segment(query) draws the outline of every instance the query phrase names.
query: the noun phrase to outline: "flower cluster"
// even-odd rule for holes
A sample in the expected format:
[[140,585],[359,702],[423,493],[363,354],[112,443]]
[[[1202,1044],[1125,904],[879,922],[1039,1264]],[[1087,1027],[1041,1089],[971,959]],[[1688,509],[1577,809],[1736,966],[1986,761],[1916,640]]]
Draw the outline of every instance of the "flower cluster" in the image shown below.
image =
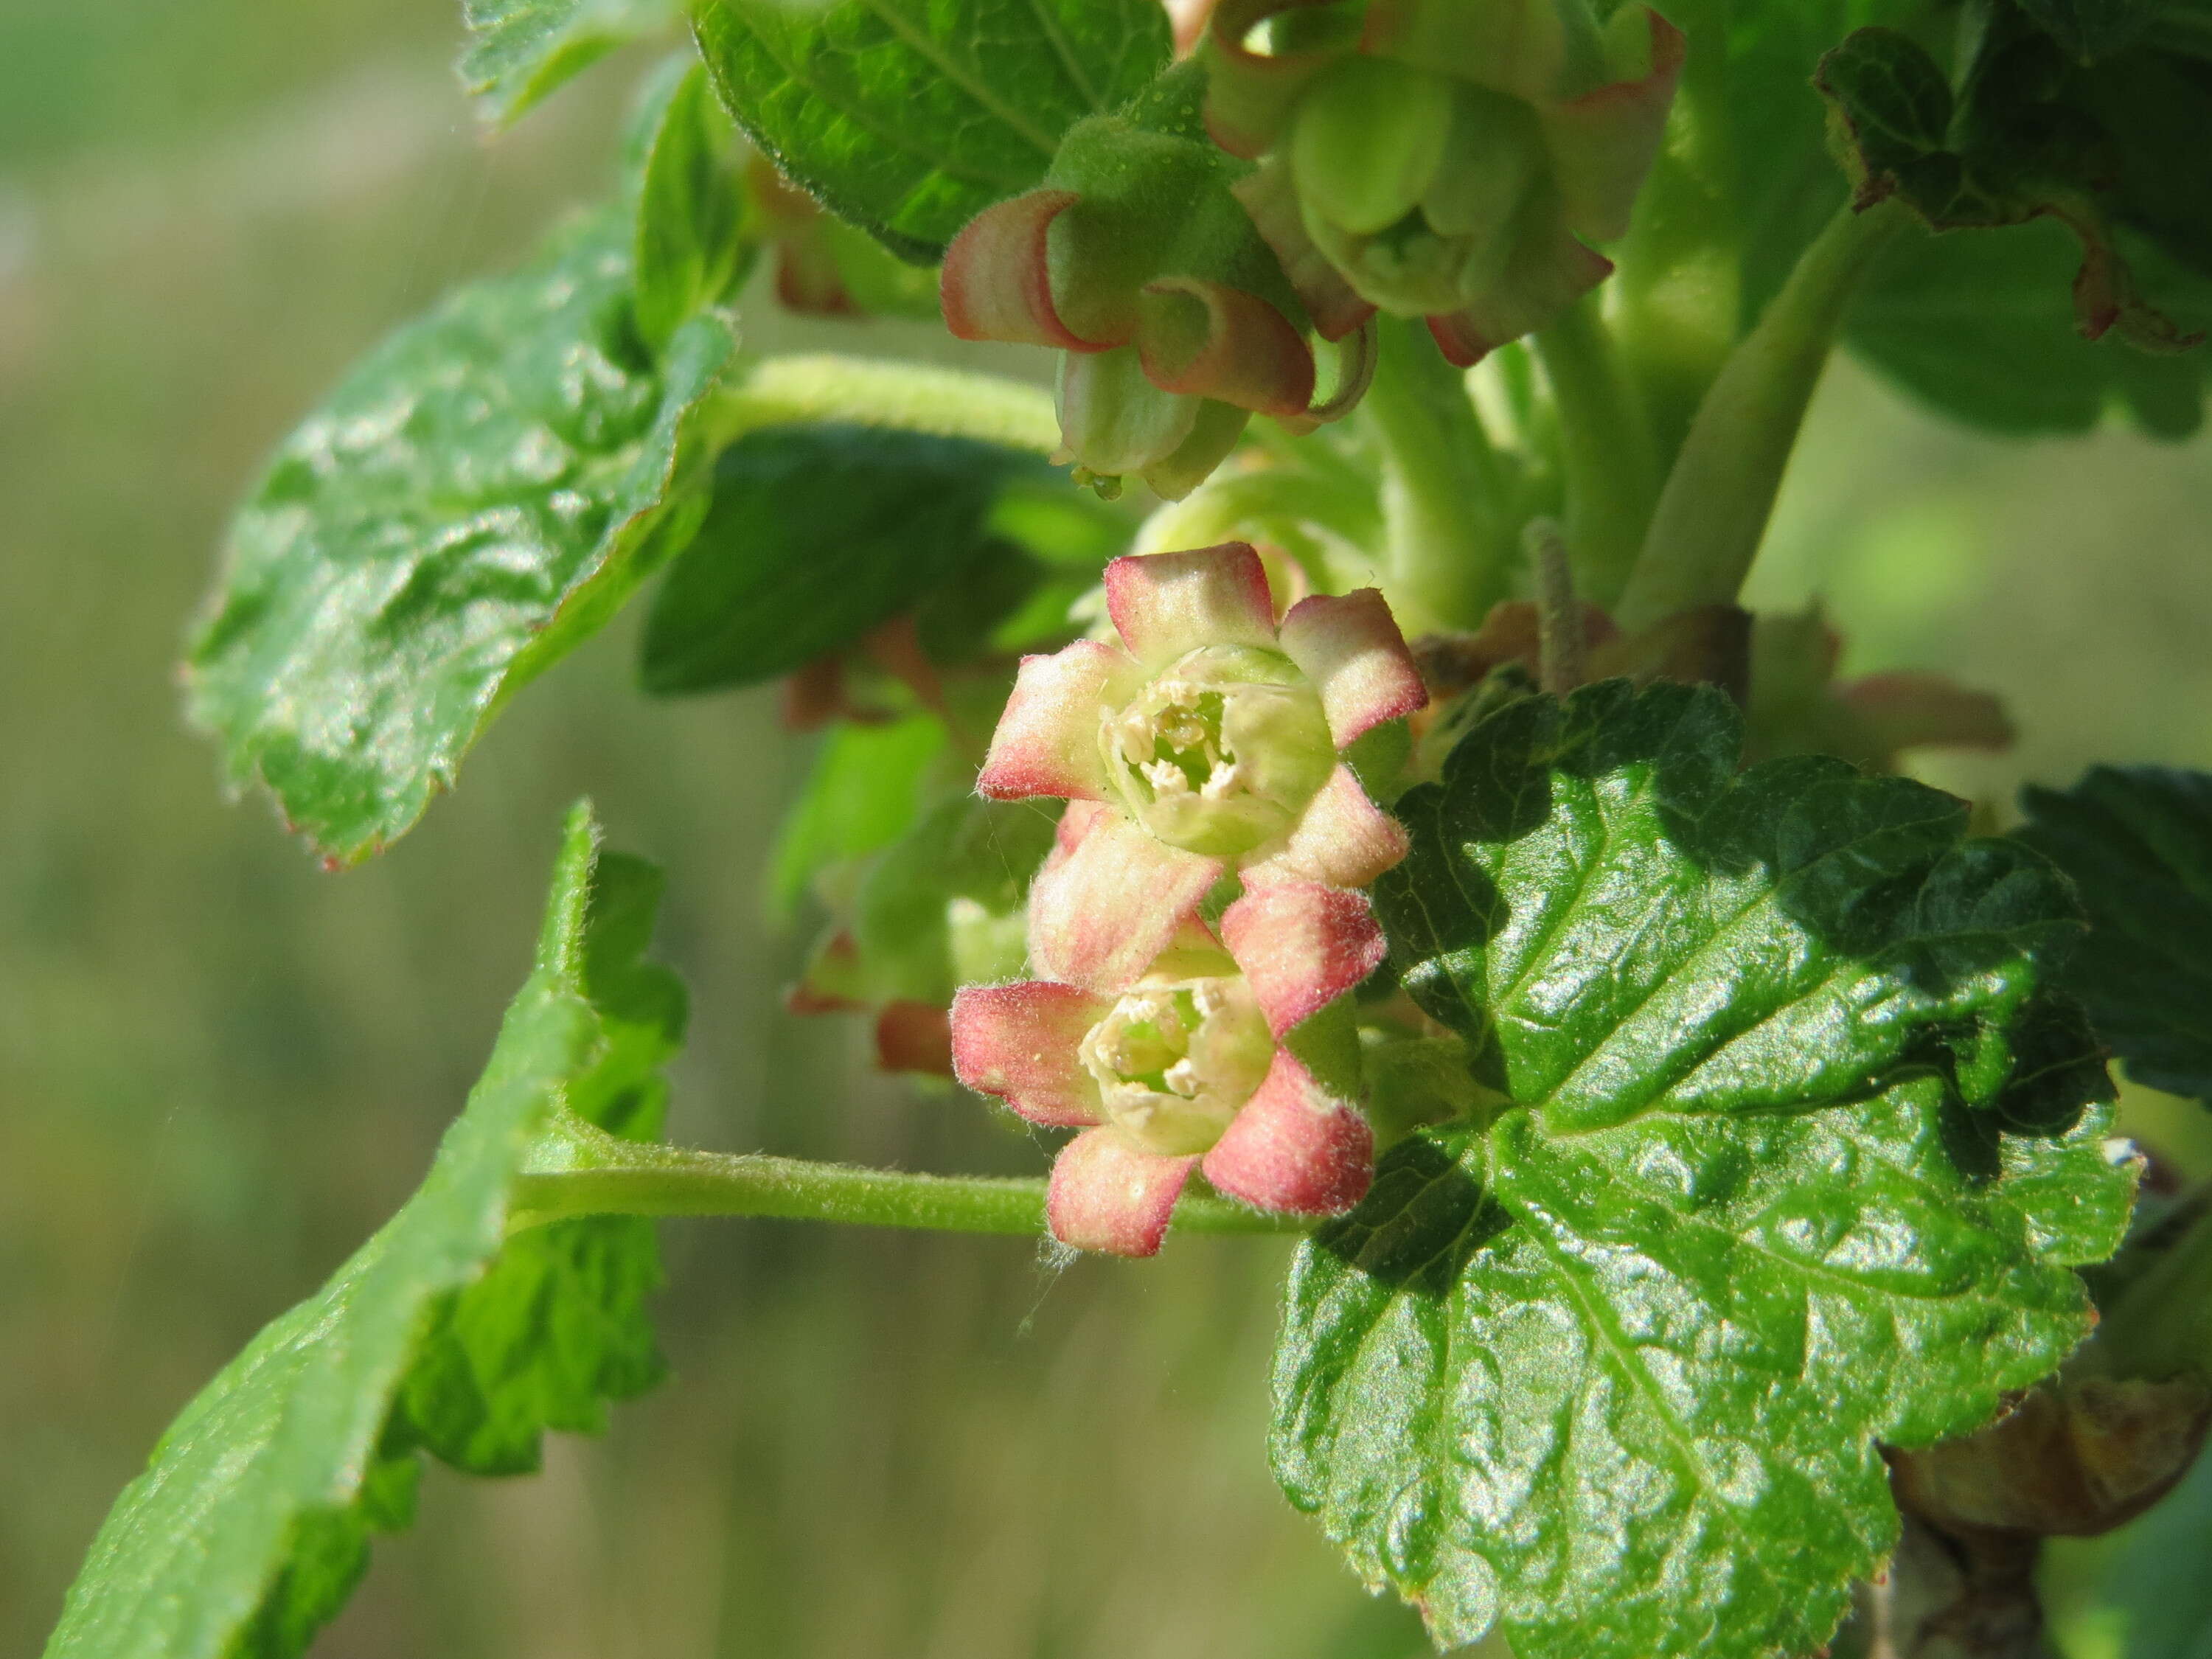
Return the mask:
[[1264,164],[1236,187],[1324,336],[1336,338],[1374,310],[1425,318],[1444,355],[1460,365],[1549,323],[1612,270],[1589,245],[1624,235],[1643,179],[1656,154],[1684,58],[1683,36],[1656,13],[1632,3],[1601,27],[1582,0],[1221,0],[1180,18],[1209,70],[1207,128],[1224,150]]
[[[1077,1247],[1147,1255],[1157,1249],[1178,1193],[1195,1167],[1221,1192],[1263,1208],[1316,1215],[1340,1212],[1363,1195],[1370,1174],[1373,1138],[1358,1110],[1360,1042],[1346,999],[1383,960],[1384,940],[1361,888],[1405,856],[1404,830],[1372,802],[1339,752],[1365,732],[1421,708],[1426,696],[1409,652],[1379,593],[1307,597],[1278,621],[1262,563],[1250,546],[1234,544],[1194,551],[1123,557],[1107,567],[1107,604],[1119,643],[1089,639],[1024,661],[978,781],[987,798],[1060,796],[1071,802],[1029,896],[1028,957],[1033,981],[963,988],[952,1006],[952,1060],[957,1076],[1036,1123],[1085,1128],[1055,1162],[1048,1212],[1055,1237]],[[1210,925],[1206,901],[1231,877],[1243,890]]]
[[[1317,374],[1299,299],[1230,188],[1237,167],[1196,132],[1200,82],[1193,70],[1167,76],[1152,101],[1133,110],[1089,118],[1070,130],[1041,186],[987,209],[950,246],[940,278],[944,320],[957,337],[1042,345],[1063,351],[1060,410],[1066,451],[1086,475],[1105,481],[1138,474],[1159,495],[1177,499],[1203,480],[1235,446],[1254,412],[1299,421],[1310,416]],[[1320,416],[1339,413],[1349,400],[1333,400]]]

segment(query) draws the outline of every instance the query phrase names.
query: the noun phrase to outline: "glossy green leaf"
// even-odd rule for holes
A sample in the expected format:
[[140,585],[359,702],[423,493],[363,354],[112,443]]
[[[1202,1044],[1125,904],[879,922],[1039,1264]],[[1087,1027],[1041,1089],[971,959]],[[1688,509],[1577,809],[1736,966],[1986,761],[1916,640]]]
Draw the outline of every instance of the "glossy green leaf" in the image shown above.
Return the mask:
[[672,26],[679,9],[673,0],[464,0],[463,13],[472,41],[459,68],[465,87],[478,99],[488,118],[507,122],[617,46]]
[[234,524],[222,576],[188,652],[191,718],[222,739],[232,779],[268,787],[288,819],[334,863],[364,858],[414,824],[506,696],[596,630],[696,521],[704,404],[734,350],[727,323],[707,314],[684,324],[656,362],[633,323],[629,218],[609,211],[575,226],[523,271],[468,286],[375,349],[286,443]]
[[507,1240],[509,1186],[533,1137],[563,1105],[620,1134],[653,1132],[663,1097],[659,1068],[680,1040],[684,996],[672,974],[640,961],[659,895],[659,874],[640,861],[597,853],[597,826],[580,806],[566,833],[532,975],[509,1009],[487,1069],[417,1193],[317,1294],[273,1322],[185,1409],[100,1530],[46,1653],[56,1659],[290,1659],[339,1607],[366,1565],[370,1534],[406,1524],[422,1446],[465,1469],[496,1474],[534,1468],[543,1429],[597,1430],[607,1400],[636,1394],[660,1375],[642,1304],[659,1277],[650,1224],[624,1217],[567,1221]]
[[1454,750],[1443,778],[1399,801],[1414,848],[1376,891],[1403,982],[1428,1012],[1459,1030],[1504,1106],[1395,1148],[1365,1204],[1301,1249],[1277,1362],[1274,1463],[1292,1502],[1317,1514],[1364,1577],[1420,1604],[1441,1646],[1501,1626],[1522,1659],[1807,1654],[1822,1646],[1844,1607],[1849,1580],[1876,1571],[1896,1533],[1875,1441],[1918,1445],[1984,1420],[2003,1392],[2049,1372],[2091,1323],[2075,1266],[2110,1253],[2126,1222],[2133,1173],[2106,1156],[2102,1072],[2046,980],[2078,926],[2057,872],[2014,843],[1963,839],[1964,806],[1924,787],[1817,758],[1778,760],[1737,775],[1741,720],[1716,690],[1607,682],[1560,702],[1528,697],[1492,714]]
[[987,205],[1035,185],[1052,160],[1062,134],[1079,118],[1119,107],[1165,66],[1171,49],[1166,15],[1156,0],[973,0],[956,7],[912,0],[702,0],[694,17],[697,40],[723,102],[758,148],[825,206],[911,259],[933,261],[963,223]]
[[704,69],[688,52],[665,65],[646,94],[631,136],[628,170],[635,221],[633,258],[638,331],[656,350],[662,349],[684,320],[728,297],[749,263],[741,237],[744,208],[734,156],[734,133],[707,86]]
[[[641,645],[641,678],[648,691],[665,696],[743,685],[776,678],[842,647],[956,580],[973,603],[978,568],[1006,560],[1006,544],[988,540],[983,529],[1002,481],[1036,462],[1015,452],[960,439],[828,422],[771,428],[750,435],[725,451],[714,467],[712,506],[657,592]],[[1019,599],[1002,593],[1000,615]]]
[[2088,939],[2074,963],[2070,979],[2100,1032],[2135,1077],[2152,1086],[2212,1102],[2212,775],[2152,767],[2100,768],[2064,793],[2031,787],[2021,798],[2030,820],[2021,836],[2056,860],[2075,881],[2092,921]]

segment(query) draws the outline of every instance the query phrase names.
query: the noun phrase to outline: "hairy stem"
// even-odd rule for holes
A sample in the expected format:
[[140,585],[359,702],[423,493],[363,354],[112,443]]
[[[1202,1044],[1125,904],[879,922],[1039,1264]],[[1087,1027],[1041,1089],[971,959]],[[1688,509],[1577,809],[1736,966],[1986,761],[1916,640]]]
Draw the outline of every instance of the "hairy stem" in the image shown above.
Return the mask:
[[1375,380],[1360,410],[1385,457],[1383,498],[1388,596],[1409,634],[1475,626],[1505,590],[1508,572],[1496,513],[1502,498],[1497,462],[1459,372],[1443,360],[1415,321],[1379,317],[1379,356]]
[[[729,1154],[620,1139],[571,1117],[560,1121],[533,1147],[513,1194],[510,1231],[585,1215],[769,1217],[944,1231],[1037,1236],[1044,1232],[1046,1183],[1042,1179],[941,1176],[818,1163],[763,1154]],[[1303,1231],[1307,1221],[1265,1215],[1218,1197],[1188,1196],[1176,1206],[1174,1228],[1185,1232],[1261,1234]]]
[[1053,398],[1040,388],[988,375],[902,362],[822,354],[766,357],[751,363],[721,389],[714,415],[723,443],[765,427],[805,422],[837,422],[983,441],[1049,455],[1060,447],[1060,437]]
[[1841,210],[1803,255],[1755,328],[1733,351],[1703,401],[1660,499],[1652,525],[1617,610],[1623,627],[1633,631],[1698,605],[1733,603],[1753,565],[1812,395],[1856,286],[1906,218],[1903,206],[1889,202],[1861,213]]
[[1617,601],[1640,550],[1658,495],[1656,465],[1644,413],[1619,363],[1609,333],[1588,296],[1535,337],[1534,343],[1553,389],[1559,416],[1566,502],[1565,534],[1582,591],[1589,599],[1609,608]]

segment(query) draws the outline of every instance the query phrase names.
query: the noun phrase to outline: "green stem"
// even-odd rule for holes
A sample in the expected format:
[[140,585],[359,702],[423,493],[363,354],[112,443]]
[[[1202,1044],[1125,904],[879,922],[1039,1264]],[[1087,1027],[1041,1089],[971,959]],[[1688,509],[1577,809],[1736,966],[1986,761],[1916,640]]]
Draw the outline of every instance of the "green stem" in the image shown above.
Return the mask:
[[1509,572],[1497,511],[1503,498],[1498,463],[1458,371],[1443,361],[1416,321],[1378,317],[1378,360],[1373,384],[1361,406],[1362,416],[1379,442],[1384,459],[1383,503],[1388,597],[1408,634],[1478,626],[1492,604],[1504,596]]
[[[1041,1179],[941,1176],[817,1163],[763,1154],[728,1154],[621,1139],[571,1118],[558,1124],[533,1147],[514,1189],[509,1224],[511,1232],[585,1215],[769,1217],[944,1231],[1034,1236],[1044,1233],[1046,1182]],[[1300,1231],[1310,1224],[1297,1218],[1265,1215],[1218,1197],[1186,1196],[1176,1208],[1175,1228],[1186,1232],[1261,1234]]]
[[983,441],[1049,455],[1060,448],[1060,436],[1053,398],[1041,388],[983,374],[913,364],[823,354],[768,357],[754,362],[720,390],[714,414],[720,440],[728,443],[752,430],[777,425],[838,422]]
[[1591,297],[1583,299],[1534,340],[1553,392],[1559,417],[1566,504],[1565,535],[1583,596],[1608,609],[1617,601],[1637,558],[1658,497],[1658,479],[1650,430]]
[[1788,282],[1749,335],[1734,349],[1702,403],[1659,501],[1652,525],[1618,608],[1619,621],[1632,632],[1691,608],[1735,601],[1761,542],[1805,413],[1856,284],[1905,219],[1902,205],[1890,202],[1861,213],[1843,210],[1800,258]]

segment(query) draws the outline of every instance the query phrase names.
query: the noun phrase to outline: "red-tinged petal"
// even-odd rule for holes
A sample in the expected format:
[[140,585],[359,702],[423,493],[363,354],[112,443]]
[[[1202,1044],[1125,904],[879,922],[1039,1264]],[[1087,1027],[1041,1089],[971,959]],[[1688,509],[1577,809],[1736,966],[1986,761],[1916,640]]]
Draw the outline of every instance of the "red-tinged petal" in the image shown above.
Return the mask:
[[1547,326],[1613,272],[1613,263],[1583,244],[1567,228],[1555,198],[1524,222],[1507,267],[1498,281],[1457,312],[1425,319],[1441,350],[1455,367],[1470,367],[1492,349]]
[[1430,332],[1444,359],[1455,368],[1469,368],[1479,363],[1502,342],[1491,339],[1480,331],[1470,313],[1465,311],[1446,314],[1432,314],[1425,319]]
[[848,929],[840,929],[818,943],[811,953],[799,982],[787,988],[784,998],[786,1012],[799,1016],[865,1011],[872,1000],[869,976],[855,939]]
[[1155,1255],[1164,1237],[1176,1201],[1198,1158],[1146,1153],[1131,1146],[1109,1128],[1095,1128],[1078,1136],[1061,1151],[1054,1165],[1048,1194],[1048,1223],[1054,1237],[1073,1248],[1134,1257]]
[[1194,50],[1206,29],[1218,0],[1164,0],[1178,56],[1188,56]]
[[1263,563],[1250,544],[1233,542],[1199,550],[1117,557],[1106,566],[1103,579],[1110,619],[1132,654],[1147,668],[1158,670],[1202,645],[1234,645],[1273,649],[1276,644],[1275,613]]
[[1033,980],[1004,986],[963,988],[956,995],[950,1015],[950,1056],[952,1073],[966,1088],[1000,1097],[1028,1121],[1048,1127],[1085,1127],[1100,1121],[1098,1086],[1078,1055],[1083,1037],[1109,1012],[1112,1004],[1073,986]]
[[1312,353],[1301,334],[1275,307],[1255,295],[1218,282],[1174,276],[1152,282],[1139,293],[1137,344],[1145,374],[1154,385],[1174,394],[1206,398],[1253,411],[1279,416],[1302,414],[1311,403],[1316,375]]
[[1329,0],[1218,0],[1200,44],[1200,53],[1208,65],[1206,125],[1215,143],[1228,153],[1249,160],[1258,158],[1273,145],[1310,82],[1343,54],[1338,48],[1271,55],[1252,52],[1246,44],[1255,27],[1269,15],[1307,6],[1331,3]]
[[1117,993],[1135,981],[1173,939],[1223,872],[1222,863],[1162,843],[1119,812],[1100,812],[1071,851],[1050,857],[1032,884],[1029,910],[1029,957],[1034,969],[1049,978],[1107,994]]
[[1337,343],[1337,371],[1335,385],[1328,396],[1298,416],[1279,417],[1280,426],[1293,436],[1306,436],[1321,426],[1343,418],[1363,400],[1372,383],[1379,356],[1379,340],[1371,316]]
[[977,781],[978,793],[997,800],[1048,795],[1093,801],[1103,798],[1109,782],[1098,741],[1101,721],[1134,696],[1141,684],[1141,672],[1125,653],[1103,642],[1079,639],[1056,653],[1024,657],[1012,692],[1000,720]]
[[1582,236],[1602,243],[1626,234],[1640,187],[1658,151],[1686,52],[1682,33],[1655,12],[1648,12],[1651,33],[1650,71],[1641,78],[1603,86],[1568,100],[1540,104],[1537,109],[1568,227]]
[[1266,159],[1255,171],[1231,186],[1261,236],[1276,255],[1286,277],[1322,338],[1340,340],[1372,318],[1377,308],[1352,287],[1307,231],[1291,173],[1285,159],[1277,155]]
[[993,205],[969,222],[949,246],[940,275],[940,303],[947,327],[957,337],[1042,345],[1074,351],[1100,350],[1101,345],[1076,336],[1061,317],[1051,293],[1048,241],[1052,222],[1081,198],[1073,191],[1038,188]]
[[1370,800],[1349,768],[1340,764],[1283,842],[1270,847],[1265,858],[1243,866],[1239,872],[1248,889],[1289,881],[1318,882],[1335,887],[1364,887],[1403,860],[1410,845],[1404,828]]
[[1427,697],[1417,665],[1381,592],[1368,587],[1341,597],[1315,595],[1301,601],[1285,616],[1280,629],[1280,647],[1314,684],[1320,694],[1333,738],[1340,750],[1376,725],[1410,714],[1426,706]]
[[1993,696],[1965,689],[1940,675],[1920,672],[1902,671],[1863,678],[1836,688],[1835,696],[1856,716],[1867,749],[1887,757],[1904,749],[1924,746],[1961,747],[2000,750],[2009,748],[2016,733],[2001,701]]
[[1366,896],[1358,891],[1309,882],[1286,882],[1253,888],[1228,908],[1220,922],[1223,939],[1278,1039],[1365,980],[1384,960],[1387,942]]
[[953,1073],[948,1011],[933,1004],[904,1000],[890,1002],[879,1012],[874,1030],[878,1069],[894,1074],[923,1074],[951,1078]]
[[1203,1160],[1204,1174],[1219,1191],[1261,1209],[1307,1215],[1333,1215],[1349,1210],[1364,1196],[1373,1179],[1373,1131],[1354,1107],[1328,1094],[1289,1052],[1279,1049],[1267,1078]]

